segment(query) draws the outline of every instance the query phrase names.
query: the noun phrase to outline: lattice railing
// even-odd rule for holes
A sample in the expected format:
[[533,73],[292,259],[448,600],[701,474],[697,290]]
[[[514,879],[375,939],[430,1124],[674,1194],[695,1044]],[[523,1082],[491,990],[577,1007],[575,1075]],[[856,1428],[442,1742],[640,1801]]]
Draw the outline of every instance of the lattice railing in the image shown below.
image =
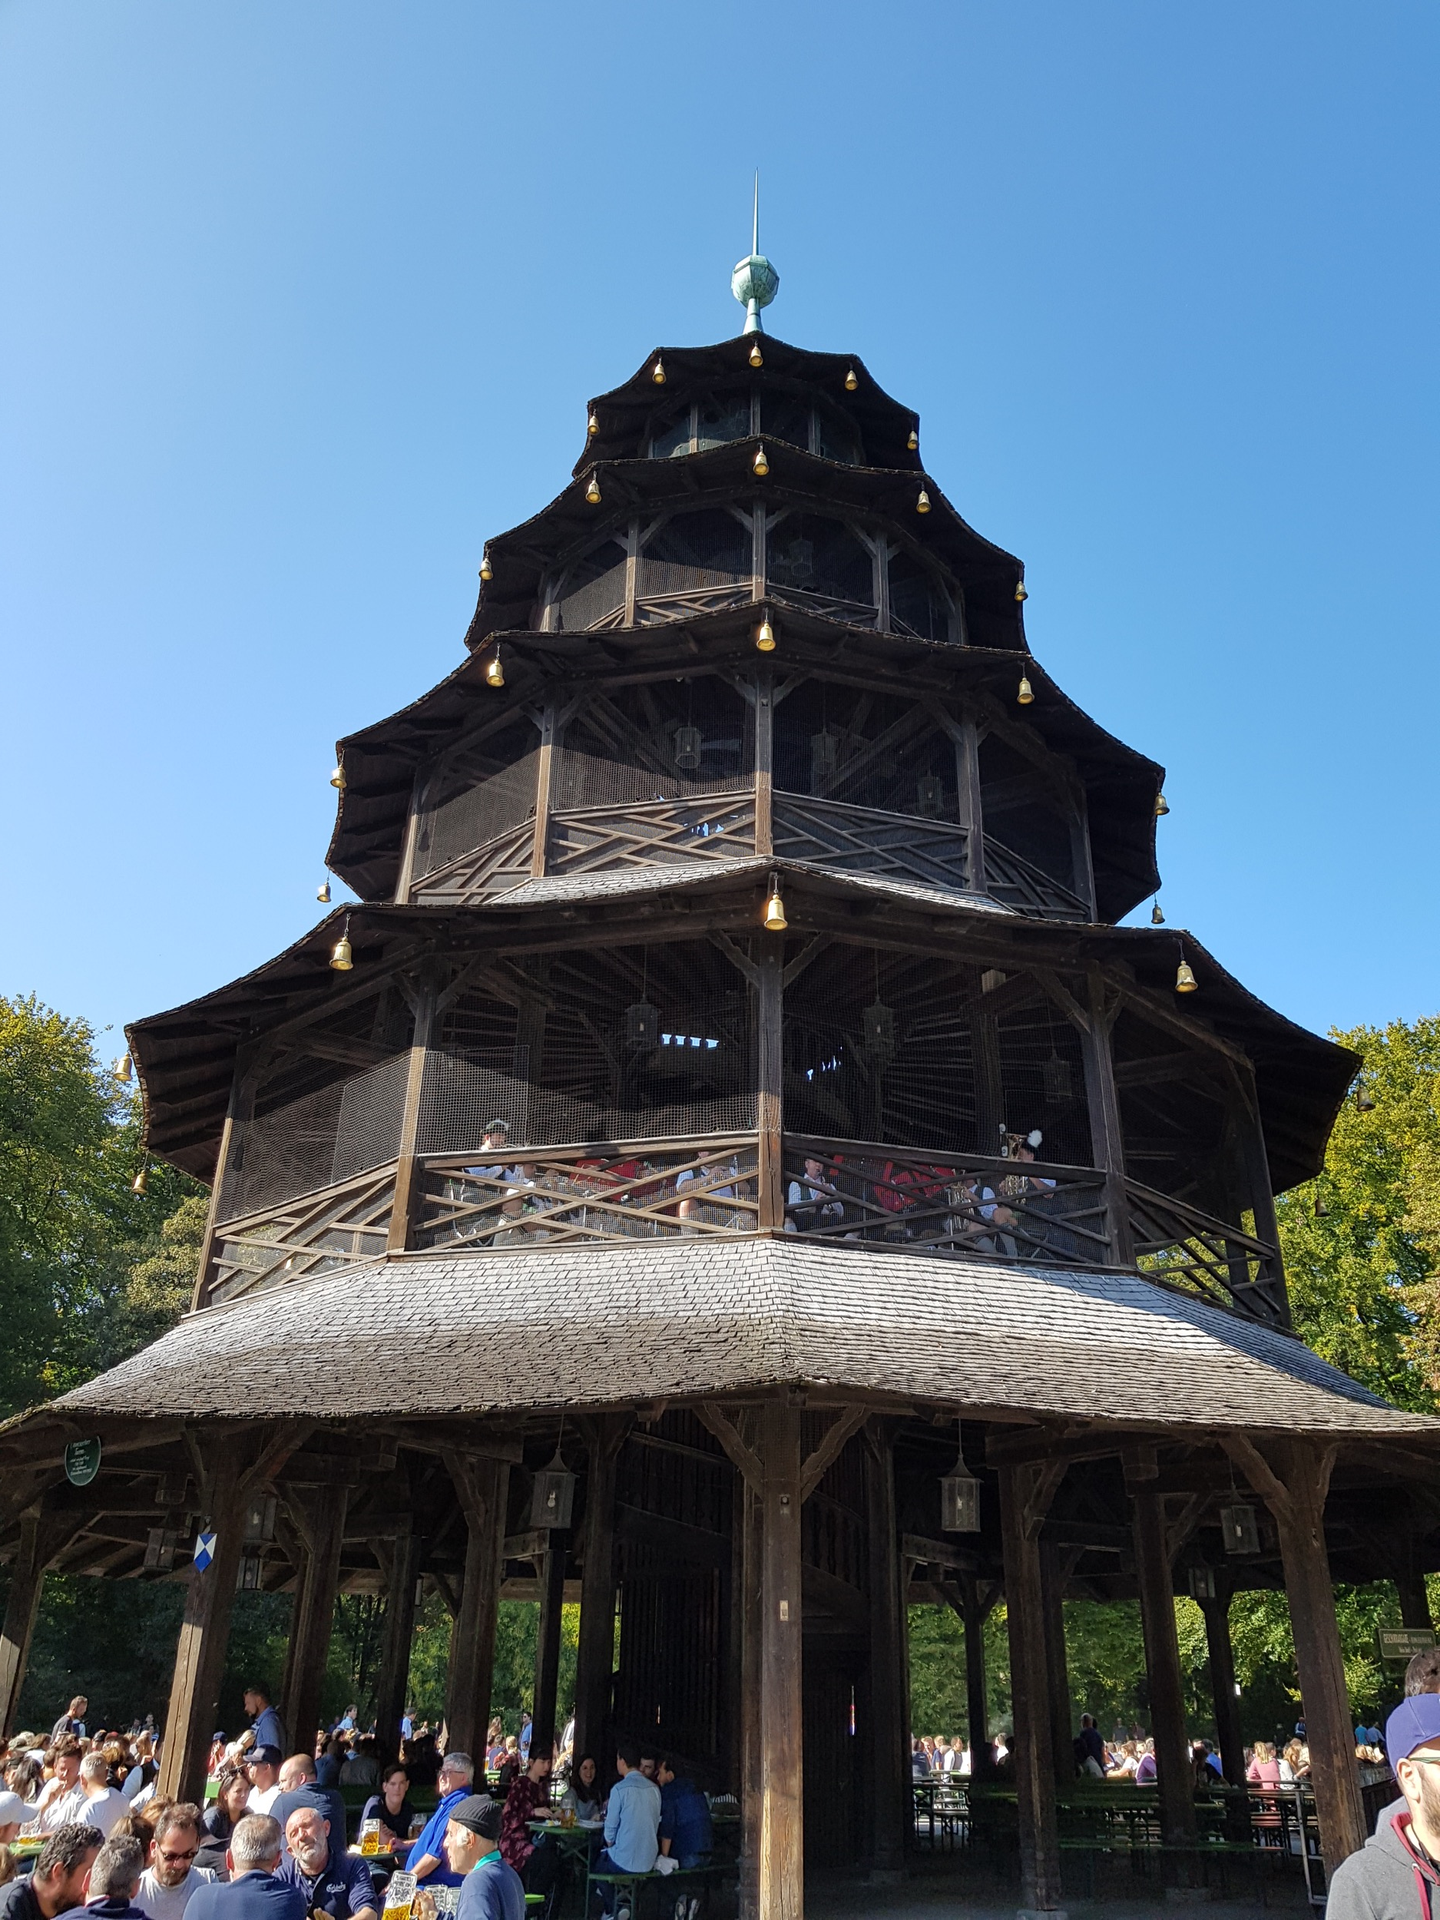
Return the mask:
[[413,880],[410,898],[434,904],[456,904],[512,889],[530,877],[535,827],[529,820],[451,862],[435,872]]
[[755,808],[753,792],[634,803],[558,813],[551,817],[546,863],[548,874],[678,863],[697,859],[734,859],[754,854]]
[[784,1158],[786,1230],[838,1242],[864,1242],[913,1251],[950,1252],[1006,1263],[1104,1267],[1111,1264],[1103,1175],[1093,1170],[977,1155],[953,1156],[864,1143],[845,1143],[786,1135]]
[[985,845],[985,891],[995,900],[1014,907],[1021,913],[1043,918],[1090,922],[1089,908],[1075,893],[1031,863],[986,835]]
[[206,1304],[275,1286],[385,1252],[394,1194],[395,1164],[387,1165],[265,1211],[217,1225]]
[[779,858],[811,861],[844,870],[886,875],[946,890],[962,890],[968,885],[968,836],[965,828],[952,821],[938,821],[778,791],[773,802],[774,851]]
[[753,595],[752,583],[748,580],[718,586],[697,588],[661,594],[642,594],[636,598],[634,624],[642,626],[672,622],[750,603]]
[[1149,1277],[1196,1292],[1223,1305],[1234,1306],[1254,1318],[1287,1325],[1289,1318],[1280,1264],[1274,1247],[1185,1203],[1127,1179],[1126,1186],[1138,1267]]
[[575,1242],[671,1239],[754,1232],[757,1216],[757,1147],[753,1136],[659,1149],[584,1146],[528,1151],[508,1164],[487,1161],[481,1153],[426,1161],[413,1244],[428,1248],[459,1246],[510,1251]]

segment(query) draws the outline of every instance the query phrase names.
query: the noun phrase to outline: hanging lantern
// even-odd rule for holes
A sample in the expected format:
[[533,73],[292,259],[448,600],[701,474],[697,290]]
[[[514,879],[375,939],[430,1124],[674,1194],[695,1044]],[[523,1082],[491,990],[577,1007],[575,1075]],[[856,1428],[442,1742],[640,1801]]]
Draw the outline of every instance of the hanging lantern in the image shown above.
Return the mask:
[[963,1452],[963,1424],[959,1428],[959,1449],[954,1467],[940,1482],[942,1532],[973,1533],[980,1531],[980,1485],[966,1465]]
[[1151,924],[1155,926],[1165,925],[1165,917],[1157,897],[1152,907]]
[[588,414],[587,423],[587,437],[595,437],[599,431],[598,413],[592,409]]
[[1042,1066],[1042,1081],[1045,1099],[1048,1105],[1063,1105],[1070,1101],[1073,1091],[1071,1067],[1069,1062],[1061,1057],[1053,1047],[1051,1054]]
[[346,782],[342,764],[337,763],[330,777],[330,784],[338,791],[343,793],[346,789]]
[[690,725],[677,728],[675,738],[675,764],[678,770],[689,772],[698,770],[701,765],[703,741],[700,729]]
[[919,443],[917,429],[912,426],[909,433],[907,441],[907,450],[913,453],[918,450]]
[[820,793],[834,776],[838,768],[839,735],[826,730],[811,736],[811,793]]
[[920,817],[937,818],[941,813],[944,801],[944,786],[940,776],[924,775],[917,780],[917,809]]
[[786,929],[787,923],[778,875],[772,874],[770,881],[770,893],[765,906],[764,915],[764,927],[770,931],[782,931]]
[[255,1546],[273,1543],[276,1537],[277,1499],[276,1495],[261,1495],[248,1504],[245,1511],[243,1538],[245,1545]]
[[874,1003],[863,1010],[864,1047],[872,1060],[883,1063],[892,1060],[895,1050],[895,1011],[877,998]]
[[1028,599],[1028,591],[1022,578],[1017,581],[1014,594],[1014,598],[1017,603],[1022,603]]
[[128,1084],[133,1080],[133,1067],[131,1055],[127,1051],[113,1063],[112,1072],[115,1079],[120,1082]]
[[654,384],[659,385],[665,384],[666,377],[662,360],[657,357],[651,378]]
[[1186,960],[1182,957],[1178,965],[1175,980],[1175,992],[1180,993],[1191,993],[1198,990],[1198,982],[1194,973]]
[[1033,689],[1026,673],[1022,668],[1022,674],[1020,679],[1016,697],[1019,704],[1026,705],[1033,703],[1034,697]]
[[173,1567],[179,1540],[178,1532],[160,1527],[148,1528],[144,1568],[153,1571],[170,1571]]
[[931,502],[927,491],[923,486],[918,495],[916,503],[916,511],[921,514],[925,514],[931,511]]
[[340,939],[334,945],[329,962],[330,969],[337,971],[348,971],[353,969],[353,953],[348,934],[349,918],[348,913]]
[[328,878],[321,883],[316,892],[316,900],[322,904],[329,904],[331,900],[331,891]]
[[1357,1110],[1362,1113],[1368,1113],[1375,1109],[1376,1103],[1368,1088],[1363,1075],[1357,1082],[1355,1093],[1355,1103]]
[[601,492],[597,476],[592,473],[585,495],[587,502],[593,506],[601,503]]
[[1227,1553],[1233,1555],[1257,1554],[1261,1549],[1257,1512],[1249,1503],[1240,1502],[1231,1504],[1221,1509],[1219,1514],[1223,1543]]
[[630,1046],[653,1048],[660,1044],[659,1010],[644,999],[627,1007],[625,1015],[625,1040]]
[[859,384],[857,376],[852,365],[847,371],[844,382],[846,391],[853,392],[857,389]]
[[479,574],[482,583],[489,583],[493,577],[493,571],[487,550],[483,556]]
[[1157,794],[1154,807],[1155,818],[1163,817],[1169,813],[1170,808],[1162,790]]
[[498,643],[496,649],[486,666],[485,677],[487,684],[493,688],[501,688],[505,684],[503,668]]
[[769,652],[774,650],[776,645],[776,638],[774,628],[766,612],[756,635],[756,648],[762,652]]
[[576,1476],[566,1466],[557,1440],[557,1452],[550,1464],[535,1475],[530,1518],[531,1527],[554,1530],[568,1528],[571,1524],[576,1483]]
[[751,368],[759,369],[764,363],[758,336],[753,339],[752,347],[748,358]]
[[138,1196],[144,1196],[148,1187],[148,1164],[142,1164],[131,1184],[131,1191]]
[[1216,1598],[1216,1585],[1214,1569],[1204,1566],[1193,1566],[1188,1569],[1188,1583],[1191,1596],[1197,1601],[1210,1600]]

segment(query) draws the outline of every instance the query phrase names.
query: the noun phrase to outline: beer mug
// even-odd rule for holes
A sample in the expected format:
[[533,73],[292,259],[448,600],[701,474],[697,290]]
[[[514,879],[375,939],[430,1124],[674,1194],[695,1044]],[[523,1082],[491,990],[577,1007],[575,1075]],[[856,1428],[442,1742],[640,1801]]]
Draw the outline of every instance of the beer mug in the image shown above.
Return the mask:
[[387,1886],[384,1898],[383,1920],[409,1920],[416,1889],[416,1879],[415,1874],[401,1871],[393,1874]]
[[362,1821],[360,1832],[360,1852],[363,1856],[372,1857],[380,1853],[380,1829],[381,1823],[378,1818],[367,1818]]

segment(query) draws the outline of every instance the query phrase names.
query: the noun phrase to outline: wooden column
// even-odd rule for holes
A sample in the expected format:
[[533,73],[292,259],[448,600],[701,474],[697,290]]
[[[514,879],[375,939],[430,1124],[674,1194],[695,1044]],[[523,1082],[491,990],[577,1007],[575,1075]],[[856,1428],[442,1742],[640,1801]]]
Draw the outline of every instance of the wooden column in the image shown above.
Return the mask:
[[1074,891],[1085,904],[1092,922],[1097,920],[1096,894],[1089,832],[1087,800],[1084,787],[1080,786],[1071,796],[1067,817],[1071,847]]
[[333,1626],[349,1489],[341,1485],[289,1491],[286,1496],[291,1515],[305,1542],[306,1551],[292,1614],[289,1659],[280,1715],[296,1752],[312,1752],[319,1719],[321,1696]]
[[401,1724],[406,1701],[417,1597],[418,1542],[412,1527],[407,1525],[387,1544],[384,1631],[376,1700],[376,1730],[383,1763],[398,1759],[401,1742]]
[[967,1574],[962,1581],[962,1615],[965,1637],[967,1732],[970,1748],[972,1777],[983,1780],[991,1776],[993,1769],[988,1727],[988,1695],[984,1641],[984,1621],[991,1607],[982,1603],[977,1578]]
[[1018,1801],[1022,1914],[1052,1914],[1062,1911],[1055,1780],[1051,1749],[1039,1531],[1060,1474],[1048,1464],[1001,1465],[998,1470],[1014,1721],[1014,1762]]
[[986,888],[983,815],[980,776],[980,732],[973,720],[954,721],[941,718],[955,748],[959,821],[966,830],[966,886],[971,891],[984,892]]
[[255,1064],[245,1065],[238,1056],[216,1158],[205,1225],[191,1300],[191,1311],[207,1305],[213,1277],[214,1247],[218,1222],[231,1214],[226,1199],[227,1175],[230,1171],[237,1130],[242,1128],[252,1112],[259,1074]]
[[387,1238],[387,1252],[403,1251],[408,1245],[421,1176],[416,1157],[426,1059],[431,1038],[437,995],[434,980],[419,983],[412,999],[414,1022],[398,1145],[394,1195]]
[[1004,1098],[1000,1059],[998,1023],[994,1015],[986,1011],[983,994],[971,1017],[972,1043],[974,1056],[977,1115],[976,1122],[980,1151],[988,1155],[998,1154],[1002,1143],[1000,1137],[1005,1125]]
[[1244,1750],[1235,1684],[1234,1656],[1229,1623],[1230,1591],[1217,1580],[1215,1594],[1199,1601],[1204,1616],[1212,1693],[1221,1767],[1228,1785],[1241,1786],[1245,1780]]
[[783,934],[761,934],[756,963],[758,1178],[758,1226],[761,1231],[780,1232],[784,1226],[783,1129]]
[[1425,1577],[1422,1573],[1408,1572],[1396,1576],[1395,1583],[1402,1625],[1408,1628],[1430,1631],[1434,1630]]
[[44,1579],[46,1561],[42,1541],[42,1521],[38,1509],[21,1515],[18,1546],[11,1566],[11,1578],[3,1626],[0,1630],[0,1737],[8,1738],[14,1729],[16,1708],[26,1673],[30,1647]]
[[393,904],[404,905],[409,903],[414,874],[417,845],[424,808],[426,778],[424,768],[417,768],[412,780],[411,798]]
[[758,1867],[758,1909],[762,1920],[799,1920],[803,1913],[803,1785],[801,1487],[801,1415],[799,1409],[778,1401],[767,1403],[761,1415],[758,1451],[764,1476],[761,1493],[760,1746],[760,1837]]
[[557,703],[552,699],[546,702],[540,720],[540,742],[538,750],[536,806],[531,861],[531,874],[535,877],[543,876],[545,872],[551,802],[554,757],[558,727]]
[[1170,1560],[1167,1546],[1164,1510],[1159,1491],[1153,1451],[1127,1463],[1127,1482],[1132,1498],[1132,1526],[1156,1767],[1163,1844],[1180,1847],[1196,1844],[1196,1821]]
[[1065,1790],[1076,1777],[1067,1652],[1064,1627],[1063,1592],[1067,1575],[1063,1551],[1047,1542],[1041,1546],[1041,1568],[1051,1749],[1058,1789]]
[[1354,1753],[1353,1722],[1350,1715],[1323,1523],[1334,1449],[1298,1441],[1269,1443],[1263,1453],[1244,1435],[1225,1435],[1225,1446],[1274,1515],[1278,1530],[1290,1611],[1322,1849],[1328,1876],[1366,1841],[1367,1832]]
[[577,1654],[575,1755],[594,1754],[603,1779],[609,1780],[614,1764],[610,1720],[612,1683],[615,1661],[616,1570],[615,1565],[615,1508],[618,1458],[629,1423],[627,1415],[601,1414],[581,1423],[588,1454],[580,1616]]
[[742,1493],[745,1517],[742,1544],[743,1581],[741,1598],[742,1622],[742,1679],[743,1697],[740,1786],[742,1841],[739,1884],[739,1920],[762,1920],[760,1901],[760,1859],[762,1834],[761,1753],[761,1629],[763,1602],[763,1546],[762,1505],[758,1490],[746,1484]]
[[1081,1036],[1094,1165],[1106,1175],[1105,1192],[1111,1261],[1118,1266],[1134,1266],[1135,1257],[1125,1180],[1125,1162],[1122,1125],[1114,1076],[1111,1037],[1115,1008],[1108,1006],[1102,974],[1096,966],[1088,970],[1088,1019]]
[[774,693],[773,670],[762,666],[757,675],[754,706],[755,742],[755,853],[767,858],[773,854],[773,755]]
[[1236,1143],[1253,1219],[1255,1237],[1276,1250],[1273,1264],[1274,1286],[1284,1325],[1290,1322],[1288,1298],[1280,1252],[1279,1232],[1268,1158],[1253,1067],[1247,1062],[1242,1065],[1227,1056],[1225,1060],[1241,1098],[1232,1111],[1237,1136]]
[[564,1587],[569,1539],[569,1529],[551,1529],[548,1535],[549,1545],[536,1561],[541,1593],[532,1711],[531,1757],[554,1749],[557,1729],[557,1702]]
[[499,1459],[465,1457],[446,1453],[446,1463],[466,1518],[467,1544],[460,1607],[453,1626],[448,1683],[448,1724],[451,1746],[479,1758],[488,1726],[500,1584],[502,1575],[509,1467]]
[[894,1479],[893,1432],[885,1421],[875,1420],[866,1427],[864,1456],[869,1568],[869,1672],[867,1724],[871,1807],[870,1853],[872,1876],[878,1882],[900,1878],[911,1792],[908,1723],[904,1708],[907,1693],[904,1654],[906,1642]]
[[222,1442],[206,1465],[202,1495],[207,1510],[203,1528],[216,1534],[214,1557],[204,1571],[191,1563],[164,1730],[164,1739],[156,1792],[159,1797],[196,1802],[202,1799],[209,1749],[215,1726],[234,1595],[242,1555],[245,1493],[238,1462],[230,1442]]

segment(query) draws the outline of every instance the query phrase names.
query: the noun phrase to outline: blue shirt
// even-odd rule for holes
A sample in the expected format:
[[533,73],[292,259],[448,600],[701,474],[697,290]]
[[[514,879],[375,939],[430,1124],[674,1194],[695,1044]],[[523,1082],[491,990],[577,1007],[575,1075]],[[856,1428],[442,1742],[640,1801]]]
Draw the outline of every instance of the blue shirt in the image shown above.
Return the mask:
[[460,1898],[458,1920],[525,1920],[525,1887],[519,1875],[496,1851],[484,1857],[464,1876]]
[[363,1858],[349,1855],[342,1844],[339,1850],[332,1844],[324,1869],[312,1878],[304,1873],[298,1861],[292,1855],[283,1859],[277,1876],[298,1888],[305,1898],[307,1913],[323,1910],[337,1920],[350,1920],[351,1916],[367,1908],[378,1911],[380,1905],[368,1866]]
[[256,1718],[252,1727],[255,1746],[270,1745],[276,1747],[284,1755],[287,1749],[284,1727],[275,1706],[267,1704]]
[[254,1869],[226,1883],[214,1882],[196,1890],[186,1907],[186,1920],[307,1920],[307,1904],[299,1889],[279,1876]]
[[691,1780],[678,1776],[660,1787],[661,1807],[659,1837],[670,1841],[670,1853],[683,1864],[712,1851],[713,1833],[709,1806],[704,1795]]
[[421,1884],[455,1886],[462,1885],[462,1877],[451,1870],[444,1853],[443,1844],[451,1810],[474,1790],[468,1785],[453,1791],[442,1799],[421,1834],[412,1847],[405,1863],[406,1871],[414,1871],[416,1862],[427,1854],[436,1857],[441,1863]]
[[[279,1795],[273,1803],[270,1812],[281,1828],[282,1843],[289,1817],[299,1807],[310,1807],[319,1811],[330,1824],[329,1838],[332,1850],[343,1851],[347,1842],[347,1811],[339,1788],[322,1786],[316,1781],[308,1781],[301,1787],[291,1789]],[[283,1859],[288,1860],[290,1852],[285,1844]]]
[[625,1873],[648,1873],[653,1869],[658,1853],[658,1830],[661,1808],[660,1789],[636,1768],[622,1776],[611,1790],[604,1829],[606,1847],[617,1868]]

